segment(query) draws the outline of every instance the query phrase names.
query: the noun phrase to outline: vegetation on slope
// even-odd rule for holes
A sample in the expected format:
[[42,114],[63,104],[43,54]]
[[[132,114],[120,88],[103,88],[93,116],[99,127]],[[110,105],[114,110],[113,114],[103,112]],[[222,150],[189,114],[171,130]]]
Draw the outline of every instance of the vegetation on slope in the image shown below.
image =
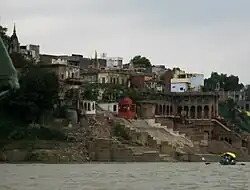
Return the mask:
[[15,91],[11,91],[7,96],[0,100],[0,140],[19,140],[24,139],[33,140],[37,139],[44,140],[65,140],[65,135],[58,131],[46,128],[41,125],[38,127],[31,127],[30,123],[39,123],[41,117],[47,110],[51,110],[56,102],[58,98],[58,85],[57,78],[54,74],[38,68],[34,67],[30,67],[23,73],[21,75],[19,79],[20,83],[20,89]]
[[[26,60],[21,54],[15,53],[10,55],[14,65],[18,68],[20,73],[19,77],[20,89],[11,91],[5,96],[0,98],[0,141],[2,142],[6,141],[21,140],[23,139],[28,140],[65,140],[65,136],[63,133],[44,127],[41,125],[32,126],[31,123],[38,123],[46,111],[52,110],[58,99],[59,85],[57,76],[54,73],[43,70],[33,64],[31,60]],[[7,28],[0,26],[0,35],[4,42],[7,47],[10,37],[6,34]]]
[[[250,118],[247,114],[246,112],[242,111],[237,109],[236,105],[231,99],[224,103],[219,104],[219,115],[225,118],[225,119],[233,124],[238,127],[238,130],[242,130],[245,131],[250,132]],[[236,129],[237,131],[237,128]]]

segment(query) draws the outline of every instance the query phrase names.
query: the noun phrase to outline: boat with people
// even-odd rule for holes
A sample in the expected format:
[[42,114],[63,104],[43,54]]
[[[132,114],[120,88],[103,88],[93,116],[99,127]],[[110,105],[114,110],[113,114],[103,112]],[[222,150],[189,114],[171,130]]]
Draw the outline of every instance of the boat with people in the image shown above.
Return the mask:
[[236,154],[235,154],[231,152],[226,152],[221,155],[222,158],[219,163],[222,165],[235,165],[236,163]]

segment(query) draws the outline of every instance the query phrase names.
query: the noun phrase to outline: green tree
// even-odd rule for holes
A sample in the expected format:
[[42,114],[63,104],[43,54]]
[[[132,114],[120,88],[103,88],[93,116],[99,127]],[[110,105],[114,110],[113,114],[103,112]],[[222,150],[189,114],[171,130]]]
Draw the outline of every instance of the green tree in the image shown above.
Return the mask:
[[230,75],[224,74],[223,73],[219,74],[216,72],[212,72],[210,77],[204,80],[204,90],[207,91],[214,91],[219,88],[219,90],[230,91],[237,91],[241,90],[244,86],[243,84],[239,82],[239,77],[234,75]]
[[99,92],[99,88],[98,84],[90,84],[86,86],[85,86],[83,90],[83,93],[82,94],[84,99],[89,100],[96,101],[98,98]]
[[151,63],[149,59],[143,56],[139,55],[138,55],[134,57],[133,57],[130,62],[134,64],[135,68],[136,66],[138,67],[142,67],[147,68],[151,67]]
[[40,118],[44,113],[46,111],[52,109],[54,104],[57,103],[58,97],[59,87],[58,78],[54,73],[43,70],[41,68],[32,66],[28,68],[26,72],[22,74],[19,81],[20,85],[20,89],[13,91],[5,98],[4,103],[5,109],[12,115],[16,117],[29,123],[33,121],[38,122]]
[[0,25],[0,36],[2,39],[6,47],[8,47],[8,43],[10,38],[7,34],[7,30],[9,30],[7,28]]
[[20,68],[24,69],[28,67],[33,65],[33,62],[29,60],[26,59],[22,54],[18,53],[14,53],[16,52],[12,53],[11,52],[10,56],[12,60],[13,64],[15,67],[16,68]]

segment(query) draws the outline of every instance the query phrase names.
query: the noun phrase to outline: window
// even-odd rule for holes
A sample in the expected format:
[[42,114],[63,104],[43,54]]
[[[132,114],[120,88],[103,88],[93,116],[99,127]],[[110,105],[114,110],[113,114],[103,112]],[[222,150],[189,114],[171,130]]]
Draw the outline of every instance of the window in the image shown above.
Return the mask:
[[64,74],[61,74],[61,79],[64,79]]
[[175,88],[175,86],[172,86],[172,88]]
[[125,104],[127,105],[123,105],[118,109],[122,112],[127,112],[129,108],[129,105]]
[[180,87],[180,90],[183,91],[184,90],[183,87]]
[[116,112],[117,110],[117,105],[113,105],[113,111]]

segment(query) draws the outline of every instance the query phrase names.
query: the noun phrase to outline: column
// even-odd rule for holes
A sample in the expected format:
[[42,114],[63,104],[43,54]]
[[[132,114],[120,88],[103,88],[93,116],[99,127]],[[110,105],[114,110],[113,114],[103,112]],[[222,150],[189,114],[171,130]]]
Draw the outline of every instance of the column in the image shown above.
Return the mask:
[[201,118],[204,119],[204,106],[202,104],[202,109]]
[[197,119],[198,113],[198,106],[196,104],[195,109],[195,119]]
[[188,113],[187,117],[190,118],[191,114],[190,116],[191,109],[191,106],[188,106]]

